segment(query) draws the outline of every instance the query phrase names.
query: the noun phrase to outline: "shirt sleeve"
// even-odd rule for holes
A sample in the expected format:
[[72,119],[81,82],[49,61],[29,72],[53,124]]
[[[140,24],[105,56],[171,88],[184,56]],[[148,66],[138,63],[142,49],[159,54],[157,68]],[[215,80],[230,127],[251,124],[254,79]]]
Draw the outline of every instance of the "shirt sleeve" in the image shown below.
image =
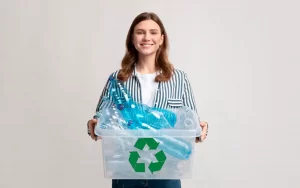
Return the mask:
[[[184,84],[183,101],[183,105],[188,107],[195,111],[197,113],[199,122],[199,127],[200,125],[200,119],[199,114],[197,110],[196,104],[193,92],[191,85],[191,84],[186,73],[184,73]],[[201,136],[197,137],[196,138],[197,141],[201,141]]]
[[[101,110],[101,109],[111,106],[113,103],[111,99],[111,97],[109,93],[109,89],[111,85],[111,83],[108,79],[105,85],[99,98],[98,103],[96,107],[95,114],[93,117],[94,119],[98,119],[99,118],[99,114],[98,114]],[[88,135],[92,135],[91,134],[88,128],[88,121],[87,124],[87,129]],[[111,74],[110,76],[112,76]]]
[[195,100],[192,88],[189,80],[186,73],[184,73],[184,84],[183,101],[183,105],[188,107],[197,112],[197,114],[198,114]]

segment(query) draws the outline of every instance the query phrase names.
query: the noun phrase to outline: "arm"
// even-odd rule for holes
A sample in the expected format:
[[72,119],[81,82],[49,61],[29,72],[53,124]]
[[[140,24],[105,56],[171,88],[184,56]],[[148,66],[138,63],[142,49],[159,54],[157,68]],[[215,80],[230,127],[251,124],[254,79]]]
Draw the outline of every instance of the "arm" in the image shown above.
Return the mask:
[[[112,105],[109,103],[104,103],[104,99],[107,98],[111,99],[111,96],[109,94],[109,90],[108,90],[110,86],[110,84],[111,84],[109,80],[108,79],[103,89],[101,94],[96,108],[95,115],[94,114],[93,119],[97,119],[99,118],[97,114],[100,110],[108,105]],[[90,137],[91,135],[90,131],[88,127],[89,121],[87,123],[87,132]]]
[[196,105],[193,92],[191,85],[186,73],[184,73],[184,84],[183,101],[183,105],[186,106],[187,106],[193,110],[197,112],[197,114],[198,114]]
[[[200,122],[200,118],[198,113],[197,110],[196,104],[193,92],[191,85],[186,73],[184,73],[184,84],[183,101],[183,105],[186,106],[187,106],[196,112],[198,115],[199,122]],[[202,141],[201,140],[201,136],[197,137],[196,138],[196,142]]]

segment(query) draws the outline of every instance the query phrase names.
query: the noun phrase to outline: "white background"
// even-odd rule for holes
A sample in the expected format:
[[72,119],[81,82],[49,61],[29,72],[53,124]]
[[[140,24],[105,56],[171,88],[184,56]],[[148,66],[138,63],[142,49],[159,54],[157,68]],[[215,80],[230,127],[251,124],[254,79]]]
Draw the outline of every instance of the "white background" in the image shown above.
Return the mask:
[[89,187],[110,188],[111,180],[103,178],[103,170],[101,150],[101,142],[95,142],[86,134],[86,123],[93,116],[100,93],[109,74],[118,69],[125,50],[125,38],[130,25],[135,16],[144,11],[151,11],[157,13],[163,21],[170,38],[170,60],[177,68],[185,71],[191,81],[201,119],[209,122],[210,127],[208,137],[204,143],[196,145],[196,159],[194,169],[194,179],[182,180],[183,188],[295,188],[300,186],[299,180],[300,168],[299,157],[299,107],[300,103],[299,48],[300,39],[299,12],[299,2],[295,0],[278,1],[264,0],[223,0],[200,1],[195,0],[177,1],[172,0],[158,1],[115,1],[52,0],[47,1],[29,0],[1,0],[0,7],[0,161],[0,188],[70,188],[80,188]]

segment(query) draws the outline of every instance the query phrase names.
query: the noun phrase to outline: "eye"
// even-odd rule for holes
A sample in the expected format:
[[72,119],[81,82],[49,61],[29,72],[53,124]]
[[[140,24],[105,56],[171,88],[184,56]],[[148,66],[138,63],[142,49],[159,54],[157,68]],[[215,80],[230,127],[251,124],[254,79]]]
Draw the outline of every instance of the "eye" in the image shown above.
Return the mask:
[[137,31],[136,30],[136,34],[140,35],[143,34],[143,31],[139,31],[141,30]]

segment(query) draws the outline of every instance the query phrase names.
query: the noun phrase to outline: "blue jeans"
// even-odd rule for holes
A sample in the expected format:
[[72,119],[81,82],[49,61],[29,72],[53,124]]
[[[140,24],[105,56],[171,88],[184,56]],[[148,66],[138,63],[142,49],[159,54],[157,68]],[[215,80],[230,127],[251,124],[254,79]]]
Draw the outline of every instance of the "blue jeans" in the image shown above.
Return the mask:
[[156,179],[146,180],[127,180],[123,179],[119,180],[114,179],[113,181],[112,179],[112,188],[181,188],[181,181],[179,180],[160,180]]

